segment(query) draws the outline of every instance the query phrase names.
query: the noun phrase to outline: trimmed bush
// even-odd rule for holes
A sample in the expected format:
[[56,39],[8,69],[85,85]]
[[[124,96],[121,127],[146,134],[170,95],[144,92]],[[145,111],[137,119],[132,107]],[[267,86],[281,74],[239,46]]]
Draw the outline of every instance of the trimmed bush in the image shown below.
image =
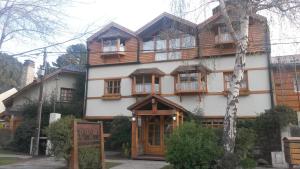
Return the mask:
[[207,169],[213,166],[216,162],[218,158],[220,158],[222,147],[218,146],[217,138],[213,130],[207,128],[203,128],[195,123],[191,122],[187,122],[182,125],[174,130],[170,137],[166,139],[166,147],[167,145],[166,154],[166,160],[173,165],[175,169],[186,169],[190,168],[197,169]]
[[99,162],[100,154],[98,149],[93,147],[81,147],[83,148],[79,148],[79,168],[82,169],[99,169],[100,162],[99,164]]
[[110,139],[109,139],[111,146],[112,149],[116,150],[120,150],[122,151],[124,156],[126,156],[130,155],[131,139],[131,123],[128,117],[122,116],[118,116],[114,118],[112,122],[110,131],[111,135]]
[[35,133],[35,131],[36,121],[33,119],[27,119],[23,121],[17,128],[12,141],[10,145],[10,148],[18,152],[29,153],[30,151],[30,147],[31,137],[33,137]]
[[290,108],[286,106],[276,106],[274,109],[268,110],[264,113],[260,114],[261,115],[257,117],[255,124],[255,130],[257,134],[257,145],[259,146],[262,153],[262,158],[263,158],[268,161],[271,162],[271,153],[269,152],[276,151],[281,151],[281,129],[289,125],[290,124],[297,124],[297,113]]

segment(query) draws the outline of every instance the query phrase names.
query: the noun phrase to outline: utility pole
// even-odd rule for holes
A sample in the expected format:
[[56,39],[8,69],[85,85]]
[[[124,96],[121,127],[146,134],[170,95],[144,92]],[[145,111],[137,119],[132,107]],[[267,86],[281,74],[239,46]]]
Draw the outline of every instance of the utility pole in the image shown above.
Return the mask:
[[39,155],[39,142],[40,138],[41,124],[42,111],[43,103],[43,94],[44,82],[46,71],[46,63],[47,55],[46,48],[44,48],[43,61],[43,65],[41,69],[40,80],[39,97],[38,103],[37,116],[37,125],[36,138],[36,142],[34,155],[37,156]]

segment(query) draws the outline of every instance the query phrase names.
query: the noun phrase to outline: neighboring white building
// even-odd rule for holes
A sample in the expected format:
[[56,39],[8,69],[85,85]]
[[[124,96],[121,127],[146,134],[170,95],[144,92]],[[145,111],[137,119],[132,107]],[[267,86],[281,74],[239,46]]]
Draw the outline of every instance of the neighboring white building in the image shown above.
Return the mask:
[[[69,65],[59,69],[50,74],[46,75],[44,83],[44,100],[48,101],[52,100],[56,102],[67,102],[71,101],[73,96],[76,89],[76,83],[79,76],[84,76],[85,70],[84,66],[73,65]],[[27,103],[38,102],[40,82],[40,80],[35,80],[29,84],[19,90],[19,91],[7,98],[3,101],[6,107],[6,113],[9,115],[20,115],[23,105]]]
[[[85,118],[91,120],[111,120],[116,116],[122,115],[132,117],[132,158],[143,158],[143,155],[155,155],[162,156],[164,152],[164,135],[169,132],[168,127],[180,125],[187,113],[199,113],[203,118],[203,124],[213,127],[219,127],[223,125],[223,120],[227,103],[227,95],[231,73],[234,67],[235,59],[235,47],[233,41],[224,27],[221,14],[216,9],[213,16],[204,22],[198,25],[166,13],[159,16],[135,32],[129,30],[115,23],[111,23],[88,39],[88,64]],[[245,76],[241,87],[238,118],[254,118],[260,113],[272,107],[269,71],[269,54],[268,47],[264,46],[269,39],[265,19],[257,14],[251,18],[249,33],[249,53],[247,57]]]

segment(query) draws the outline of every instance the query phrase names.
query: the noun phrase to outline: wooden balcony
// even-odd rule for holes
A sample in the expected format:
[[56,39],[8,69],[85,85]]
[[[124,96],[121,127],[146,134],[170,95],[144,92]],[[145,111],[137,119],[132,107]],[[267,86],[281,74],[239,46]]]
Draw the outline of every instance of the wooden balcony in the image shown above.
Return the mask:
[[101,56],[124,56],[125,54],[125,48],[123,47],[119,47],[118,51],[117,48],[113,46],[111,47],[104,47],[102,51]]
[[152,85],[152,83],[146,83],[144,84],[136,84],[133,91],[133,95],[147,95],[153,93],[152,91],[152,87],[154,87],[154,90],[153,90],[155,94],[159,94],[160,92],[160,88],[159,84],[156,84]]

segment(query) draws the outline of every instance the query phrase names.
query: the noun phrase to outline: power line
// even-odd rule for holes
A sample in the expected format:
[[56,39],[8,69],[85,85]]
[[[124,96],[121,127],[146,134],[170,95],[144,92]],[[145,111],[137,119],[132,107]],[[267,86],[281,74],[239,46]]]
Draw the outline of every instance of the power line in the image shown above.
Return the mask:
[[[272,46],[281,45],[285,45],[300,44],[300,41],[296,41],[298,42],[280,42],[268,44],[262,43],[251,43],[250,42],[249,47],[256,47],[260,46],[264,47],[268,45]],[[161,53],[170,52],[174,52],[178,51],[192,49],[192,48],[196,48],[199,46],[190,46],[192,47],[184,48],[179,48],[173,49],[166,51],[168,50],[139,50],[140,51],[138,52],[143,52],[145,53],[150,52],[148,53],[154,52]],[[56,51],[49,51],[46,53],[51,54],[71,54],[71,53]],[[37,56],[41,54],[43,52],[38,52],[36,53],[26,54],[26,56],[18,56],[21,57],[29,57],[30,55],[35,56],[33,55]],[[120,52],[133,53],[137,53],[138,51],[138,50],[127,50],[123,51],[113,51],[116,52]],[[110,52],[106,52],[100,51],[94,52],[90,51],[89,54],[105,54]],[[72,52],[72,54],[87,54],[87,52]],[[212,46],[210,43],[209,46],[204,47],[200,47],[201,49],[205,49],[212,48]],[[19,55],[17,54],[13,55],[11,56],[14,56]],[[24,53],[23,51],[22,53]]]

